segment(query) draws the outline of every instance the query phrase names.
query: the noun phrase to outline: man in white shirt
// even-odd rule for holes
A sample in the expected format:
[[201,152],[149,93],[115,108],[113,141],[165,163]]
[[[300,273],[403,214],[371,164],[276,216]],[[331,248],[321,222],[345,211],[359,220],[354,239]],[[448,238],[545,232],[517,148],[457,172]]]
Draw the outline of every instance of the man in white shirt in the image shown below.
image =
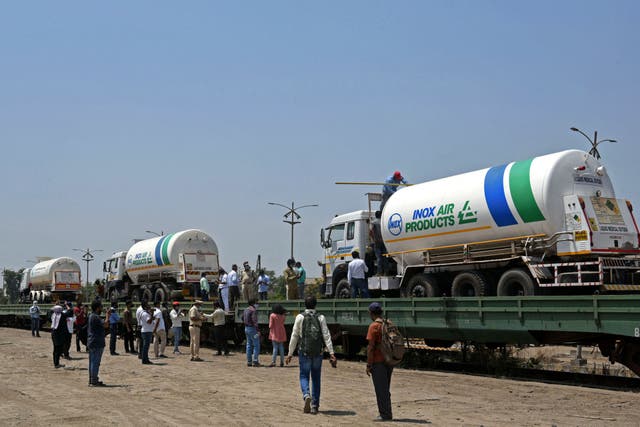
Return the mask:
[[142,355],[141,353],[142,364],[154,364],[149,359],[148,354],[155,326],[153,313],[147,302],[143,301],[142,305],[142,309],[139,318],[141,330],[142,342]]
[[[285,361],[288,366],[293,354],[300,341],[299,356],[300,384],[304,401],[303,413],[317,414],[319,406],[322,362],[323,358],[323,343],[330,355],[330,362],[334,368],[337,362],[334,353],[331,340],[331,335],[327,325],[325,317],[321,314],[317,314],[315,309],[317,302],[316,297],[312,295],[305,298],[305,312],[297,315],[293,326],[288,353]],[[310,379],[312,384],[311,394],[309,388]]]
[[137,308],[135,316],[136,316],[136,344],[138,351],[138,358],[142,360],[142,342],[141,327],[142,323],[141,318],[142,313],[144,310],[143,306],[143,302],[141,302],[140,306]]
[[240,299],[239,281],[237,272],[238,268],[236,264],[232,264],[232,269],[227,276],[227,284],[229,291],[229,307],[228,305],[225,310],[230,311],[234,310],[236,301]]
[[353,260],[348,265],[348,280],[351,288],[352,298],[356,298],[359,292],[361,298],[369,298],[368,285],[367,287],[366,274],[368,269],[364,261],[360,258],[359,251],[355,250],[352,253]]
[[180,307],[180,303],[176,300],[173,304],[173,309],[171,310],[170,315],[172,322],[172,329],[174,338],[174,354],[182,354],[179,350],[179,346],[182,335],[182,325],[186,318],[185,313]]
[[154,337],[154,353],[156,358],[167,358],[164,353],[166,346],[167,335],[166,334],[166,327],[162,313],[160,300],[155,302],[154,321],[154,329],[153,333]]

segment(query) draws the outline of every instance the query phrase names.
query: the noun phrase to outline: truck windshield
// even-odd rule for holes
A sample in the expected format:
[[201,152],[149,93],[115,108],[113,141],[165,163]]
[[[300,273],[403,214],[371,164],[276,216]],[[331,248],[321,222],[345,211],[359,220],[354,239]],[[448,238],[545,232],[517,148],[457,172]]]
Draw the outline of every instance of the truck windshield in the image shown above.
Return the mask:
[[329,232],[329,236],[328,236],[331,241],[339,241],[344,240],[344,233],[345,225],[343,224],[339,224],[341,225],[336,225],[330,228]]

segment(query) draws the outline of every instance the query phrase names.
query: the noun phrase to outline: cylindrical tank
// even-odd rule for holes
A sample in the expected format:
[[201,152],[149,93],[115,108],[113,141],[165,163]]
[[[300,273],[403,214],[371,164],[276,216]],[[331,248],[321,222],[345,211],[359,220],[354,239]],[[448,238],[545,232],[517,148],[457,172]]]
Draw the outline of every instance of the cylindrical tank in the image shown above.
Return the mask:
[[[69,273],[77,273],[77,275],[71,275],[71,277],[80,278],[80,265],[74,260],[67,257],[60,257],[35,264],[31,269],[30,274],[30,281],[33,290],[50,290],[52,285],[56,279],[56,273],[60,272]],[[65,274],[65,277],[70,275]]]
[[203,231],[195,229],[191,229],[138,242],[128,250],[126,260],[126,271],[134,283],[138,283],[138,275],[150,273],[156,274],[175,271],[179,271],[179,254],[218,254],[218,248],[213,238]]
[[587,153],[577,150],[570,150],[444,178],[415,185],[398,190],[387,202],[382,213],[382,235],[389,253],[417,250],[416,252],[393,256],[401,266],[423,264],[421,249],[529,235],[542,234],[549,236],[564,229],[566,219],[563,196],[567,195],[615,197],[614,190],[606,171],[599,161]]

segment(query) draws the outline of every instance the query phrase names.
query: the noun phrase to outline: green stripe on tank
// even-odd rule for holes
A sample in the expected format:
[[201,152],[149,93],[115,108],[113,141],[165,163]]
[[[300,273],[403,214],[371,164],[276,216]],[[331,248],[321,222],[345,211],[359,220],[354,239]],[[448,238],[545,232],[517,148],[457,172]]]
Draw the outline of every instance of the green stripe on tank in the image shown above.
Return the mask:
[[170,261],[168,255],[168,245],[170,241],[174,235],[170,233],[164,241],[162,245],[162,256],[163,264],[166,265],[170,264]]
[[527,223],[546,220],[537,204],[532,190],[530,172],[531,166],[533,159],[514,163],[511,168],[509,176],[509,180],[510,192],[516,208],[521,218]]

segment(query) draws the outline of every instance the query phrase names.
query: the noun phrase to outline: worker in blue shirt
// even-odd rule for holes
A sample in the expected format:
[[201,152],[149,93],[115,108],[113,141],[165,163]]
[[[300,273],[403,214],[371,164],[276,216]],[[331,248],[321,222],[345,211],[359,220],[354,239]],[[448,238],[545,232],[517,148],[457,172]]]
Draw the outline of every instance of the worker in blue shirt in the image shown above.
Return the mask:
[[120,317],[117,311],[118,310],[118,306],[117,302],[113,302],[111,307],[107,313],[107,317],[109,321],[110,331],[110,345],[109,347],[110,351],[110,355],[116,356],[120,354],[116,352],[116,344],[118,328],[118,324],[120,320]]
[[407,184],[400,171],[395,171],[393,175],[389,176],[385,181],[382,191],[382,199],[380,209],[382,211],[387,201],[398,189],[400,185],[392,185],[395,184]]

